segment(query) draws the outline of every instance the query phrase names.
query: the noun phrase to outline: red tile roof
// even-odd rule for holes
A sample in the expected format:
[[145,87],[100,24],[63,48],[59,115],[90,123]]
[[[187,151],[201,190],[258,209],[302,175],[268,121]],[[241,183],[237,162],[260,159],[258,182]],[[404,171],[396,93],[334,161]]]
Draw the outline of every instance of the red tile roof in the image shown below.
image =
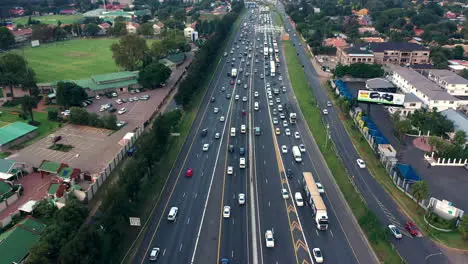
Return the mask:
[[342,47],[346,46],[347,44],[347,43],[344,39],[340,38],[328,38],[323,41],[323,45],[325,46]]
[[32,34],[32,29],[30,28],[24,28],[24,29],[13,31],[11,31],[14,36],[21,36],[28,35]]
[[414,32],[416,36],[420,37],[424,32],[424,31],[425,30],[421,29],[414,28],[413,31]]

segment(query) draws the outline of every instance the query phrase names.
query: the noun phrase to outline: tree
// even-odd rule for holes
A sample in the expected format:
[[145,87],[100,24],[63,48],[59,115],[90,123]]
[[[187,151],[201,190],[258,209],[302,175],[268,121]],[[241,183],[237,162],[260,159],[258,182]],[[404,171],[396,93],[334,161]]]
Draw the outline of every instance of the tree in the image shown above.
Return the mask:
[[26,117],[30,117],[32,123],[35,123],[34,118],[33,107],[35,107],[37,103],[36,103],[35,99],[30,96],[27,95],[22,98],[22,102],[21,104],[23,113]]
[[468,215],[464,215],[459,223],[458,228],[459,231],[462,235],[464,239],[468,239]]
[[459,146],[464,146],[466,143],[466,132],[462,130],[458,130],[455,132],[454,139],[454,143]]
[[133,71],[137,70],[142,66],[144,58],[149,50],[147,45],[146,40],[136,35],[128,35],[121,38],[119,42],[112,44],[111,49],[116,64],[120,66],[129,71]]
[[86,109],[77,107],[72,107],[70,110],[70,119],[69,119],[72,124],[83,125],[88,125],[89,119],[88,120],[89,115]]
[[63,40],[67,38],[67,33],[64,29],[60,27],[56,27],[53,31],[53,36],[56,41]]
[[412,192],[412,196],[416,199],[417,203],[419,204],[422,200],[427,199],[428,195],[428,186],[426,182],[424,181],[419,181],[413,184],[412,184],[411,188]]
[[139,73],[138,80],[139,84],[143,86],[143,87],[154,88],[165,82],[169,78],[171,74],[171,70],[163,64],[162,64],[158,62],[153,62],[147,66],[142,70]]
[[127,19],[125,17],[121,16],[117,16],[114,20],[114,23],[122,22],[126,22]]
[[463,69],[459,74],[461,76],[466,79],[468,79],[468,70],[467,69]]
[[52,222],[54,213],[58,210],[56,206],[46,199],[45,199],[38,202],[33,212],[33,217],[39,219],[43,222],[47,224],[51,223]]
[[25,90],[29,90],[31,95],[36,95],[37,91],[37,86],[36,86],[34,77],[35,75],[34,71],[28,66],[27,62],[23,57],[16,53],[10,52],[0,56],[0,86],[9,87],[12,95],[14,98],[13,88],[17,87],[21,87]]
[[149,23],[144,23],[138,28],[137,32],[139,35],[148,36],[152,36],[154,35],[154,31],[153,24]]
[[453,59],[462,60],[464,57],[464,50],[462,46],[461,45],[457,45],[456,47],[452,49],[452,55]]
[[10,48],[15,44],[15,40],[14,36],[8,28],[4,27],[0,27],[0,48],[1,50],[5,50]]
[[53,121],[58,121],[58,113],[57,109],[53,108],[54,109],[49,109],[48,112],[48,120]]
[[166,56],[168,52],[168,50],[164,44],[160,41],[156,41],[152,43],[151,48],[151,53],[156,59],[160,59]]
[[55,26],[42,24],[35,24],[37,25],[32,25],[32,37],[30,37],[34,40],[38,40],[42,43],[43,42],[47,42],[53,40],[54,36],[54,30]]
[[67,108],[71,106],[80,106],[82,102],[88,98],[86,91],[80,86],[72,82],[59,82],[56,86],[56,98],[57,104],[63,107],[63,108]]
[[97,36],[100,31],[100,29],[98,25],[93,23],[88,23],[90,24],[86,24],[83,30],[85,35],[92,36]]
[[400,136],[400,137],[403,136],[409,132],[412,128],[411,121],[407,119],[403,119],[405,120],[400,120],[395,123],[395,128],[397,132]]
[[126,35],[128,33],[126,28],[126,24],[123,22],[114,22],[114,23],[113,27],[109,29],[110,36],[111,35],[118,37]]

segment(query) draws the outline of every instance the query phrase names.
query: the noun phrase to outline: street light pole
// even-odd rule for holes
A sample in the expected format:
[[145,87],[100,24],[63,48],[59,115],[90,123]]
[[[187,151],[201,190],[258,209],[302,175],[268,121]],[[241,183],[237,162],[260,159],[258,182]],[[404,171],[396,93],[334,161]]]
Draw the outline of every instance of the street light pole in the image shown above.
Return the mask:
[[326,126],[326,130],[327,128],[326,133],[326,149],[328,145],[329,133],[329,125],[327,122]]

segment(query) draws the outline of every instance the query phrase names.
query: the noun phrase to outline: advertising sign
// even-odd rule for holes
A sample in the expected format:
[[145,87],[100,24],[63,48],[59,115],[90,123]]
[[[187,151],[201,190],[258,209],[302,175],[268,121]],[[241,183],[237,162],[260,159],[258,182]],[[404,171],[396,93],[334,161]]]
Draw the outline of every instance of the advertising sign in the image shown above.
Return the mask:
[[404,102],[405,96],[404,94],[400,94],[384,92],[373,91],[365,90],[359,90],[358,92],[358,96],[357,100],[361,102],[366,102],[370,103],[383,104],[389,105],[402,106]]

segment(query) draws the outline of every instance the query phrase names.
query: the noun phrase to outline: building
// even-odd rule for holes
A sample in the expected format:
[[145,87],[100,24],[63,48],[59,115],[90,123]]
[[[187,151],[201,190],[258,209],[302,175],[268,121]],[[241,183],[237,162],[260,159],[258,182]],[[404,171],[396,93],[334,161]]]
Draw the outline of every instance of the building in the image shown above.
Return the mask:
[[0,249],[1,263],[23,263],[29,253],[29,251],[39,240],[40,236],[46,228],[46,225],[33,217],[28,216],[13,227],[0,234]]
[[370,51],[364,47],[360,47],[352,46],[351,47],[339,48],[337,48],[337,59],[341,64],[345,65],[349,65],[355,63],[359,63],[374,64],[374,54]]
[[141,26],[137,23],[133,22],[126,22],[126,29],[128,33],[132,34],[136,34],[138,29]]
[[366,89],[376,91],[385,92],[396,93],[396,87],[389,81],[385,79],[381,78],[374,78],[366,81]]
[[34,138],[37,134],[37,127],[21,122],[14,122],[0,128],[0,150],[4,150],[28,140]]
[[84,79],[73,81],[71,81],[84,88],[89,95],[93,96],[104,93],[110,91],[119,93],[120,92],[126,92],[132,88],[139,88],[140,86],[137,80],[138,76],[138,72],[122,71],[124,72],[119,72],[99,75],[95,75],[88,79]]
[[23,28],[25,29],[20,29],[11,31],[11,32],[14,36],[16,44],[17,43],[19,43],[31,40],[32,33],[32,29],[30,28]]
[[416,96],[415,94],[411,93],[407,93],[406,95],[405,93],[405,98],[404,102],[403,107],[388,107],[388,111],[392,114],[393,114],[398,111],[402,117],[406,117],[410,114],[414,112],[415,110],[420,109],[423,107],[423,101]]
[[347,46],[347,42],[344,39],[340,38],[326,38],[322,43],[323,46],[338,47],[345,47]]
[[437,108],[438,111],[442,111],[448,109],[455,109],[459,106],[468,103],[455,97],[447,92],[442,88],[411,68],[398,66],[392,66],[393,75],[392,78],[393,83],[405,93],[414,93],[422,102],[424,107],[430,109]]
[[441,87],[446,90],[449,94],[459,96],[468,96],[468,80],[451,71],[447,70],[430,70],[428,74],[428,78],[432,81],[436,83]]
[[29,90],[30,89],[24,89],[21,87],[0,87],[0,91],[3,95],[3,98],[7,100],[11,100],[15,98],[19,98],[23,97],[27,95],[30,95]]
[[448,60],[448,66],[450,69],[451,70],[457,73],[465,69],[468,69],[468,61],[462,60]]
[[367,33],[373,35],[379,34],[378,33],[374,27],[361,27],[357,29],[359,30],[358,31],[360,35],[363,35]]
[[14,160],[6,159],[0,159],[0,180],[9,181],[13,180],[13,178],[18,178],[22,176],[23,176],[23,169],[25,169],[25,163],[19,163]]
[[[452,121],[454,125],[454,131],[462,130],[463,131],[468,135],[468,119],[466,115],[455,110],[451,109],[446,109],[448,110],[441,111],[441,114],[445,116],[447,119]],[[455,132],[454,132],[448,135],[452,139],[455,134]]]
[[364,42],[368,43],[373,42],[385,42],[385,40],[383,38],[379,37],[364,37],[359,39],[363,40],[361,41]]
[[184,30],[184,36],[186,39],[190,39],[192,38],[192,34],[194,31],[194,29],[190,27],[186,27]]

